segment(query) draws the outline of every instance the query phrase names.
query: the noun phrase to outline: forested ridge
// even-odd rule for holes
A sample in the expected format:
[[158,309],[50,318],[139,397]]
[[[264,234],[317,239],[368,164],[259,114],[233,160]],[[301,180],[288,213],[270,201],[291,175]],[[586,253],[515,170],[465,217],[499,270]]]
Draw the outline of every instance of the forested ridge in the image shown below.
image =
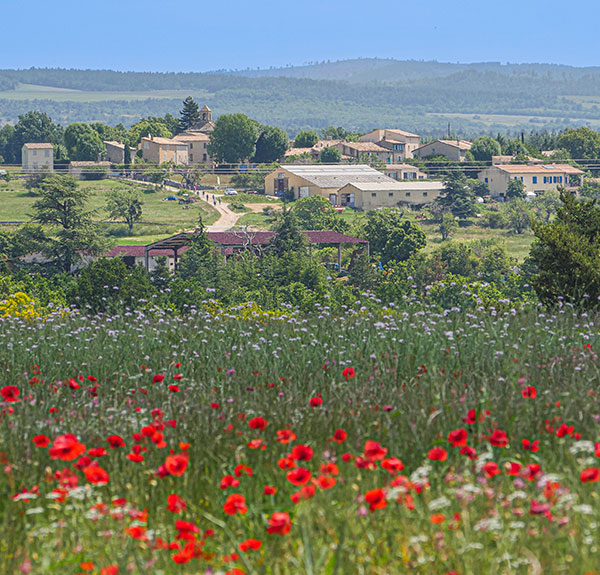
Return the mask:
[[[308,127],[317,129],[333,124],[365,130],[384,125],[402,126],[425,134],[438,132],[446,121],[430,114],[496,114],[525,116],[538,127],[565,127],[600,118],[600,69],[545,65],[500,65],[495,63],[464,65],[377,60],[344,62],[275,70],[210,73],[158,73],[52,69],[0,70],[0,122],[14,122],[19,115],[33,108],[45,111],[60,122],[87,121],[132,124],[145,115],[159,116],[178,109],[180,98],[165,98],[158,90],[179,90],[202,95],[201,99],[218,114],[241,111],[259,120],[280,126],[292,135],[300,129]],[[54,99],[45,92],[42,98],[15,98],[14,94],[23,84],[78,91]],[[452,123],[463,132],[483,130],[475,118],[458,118]],[[306,75],[311,68],[317,77],[327,69],[333,70],[329,80],[282,76],[301,69]],[[116,96],[106,101],[86,101],[85,92],[111,92]],[[138,93],[149,96],[133,102],[125,93]],[[355,78],[369,78],[362,83],[355,83]],[[341,66],[346,74],[335,73]],[[487,124],[489,130],[500,128]]]

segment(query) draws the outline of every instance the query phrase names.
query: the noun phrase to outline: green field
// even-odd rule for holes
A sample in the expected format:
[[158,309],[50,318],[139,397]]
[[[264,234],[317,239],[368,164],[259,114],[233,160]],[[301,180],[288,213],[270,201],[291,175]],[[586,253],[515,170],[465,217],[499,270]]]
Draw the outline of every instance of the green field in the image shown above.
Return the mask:
[[0,91],[0,99],[13,100],[49,100],[59,102],[95,102],[118,101],[134,101],[150,99],[184,99],[190,95],[199,100],[211,96],[209,92],[201,90],[151,90],[139,92],[93,91],[73,90],[26,84],[21,84],[14,90]]
[[[170,191],[156,189],[151,185],[146,186],[112,180],[100,180],[102,181],[80,182],[81,187],[89,191],[89,209],[95,210],[94,219],[103,223],[106,233],[118,243],[129,244],[145,244],[193,227],[197,224],[200,215],[205,225],[209,225],[215,222],[219,216],[218,212],[206,202],[201,201],[188,205],[182,205],[174,201],[162,201],[162,199],[176,194]],[[141,191],[144,203],[142,221],[134,225],[133,235],[129,235],[128,227],[124,224],[112,223],[107,222],[104,209],[107,193],[125,186],[133,186]],[[9,182],[0,182],[0,228],[15,226],[6,222],[30,222],[31,207],[37,198],[27,191],[22,180],[13,179]]]

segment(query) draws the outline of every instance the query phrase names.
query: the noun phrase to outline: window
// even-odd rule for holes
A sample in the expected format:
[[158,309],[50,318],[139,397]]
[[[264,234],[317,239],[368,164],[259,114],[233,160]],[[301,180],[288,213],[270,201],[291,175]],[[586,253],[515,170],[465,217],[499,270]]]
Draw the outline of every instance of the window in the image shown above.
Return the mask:
[[170,146],[168,145],[166,145],[166,151],[170,151]]
[[524,178],[522,177],[520,177],[520,181],[523,182],[524,180]]
[[537,184],[537,176],[533,176],[532,178],[532,182],[533,184]]
[[206,161],[207,159],[207,154],[203,154],[203,161]]
[[193,149],[193,143],[188,144],[190,145],[190,149]]
[[489,180],[487,177],[484,179],[485,183],[489,183],[488,180]]
[[45,157],[48,158],[49,158],[50,152],[49,154],[49,150],[45,150]]
[[193,154],[190,154],[189,158],[190,162],[193,162]]
[[149,148],[149,144],[150,143],[146,142],[144,144],[144,149],[148,150]]
[[428,196],[428,192],[424,191],[426,192],[423,192],[423,196],[426,197]]
[[394,193],[393,192],[389,192],[389,197],[393,197]]
[[376,192],[372,192],[371,195],[372,197],[376,197]]
[[553,179],[553,183],[557,183],[558,179],[557,176],[554,176]]
[[36,156],[37,156],[37,150],[34,149],[33,151],[33,155]]
[[405,192],[405,196],[408,197],[410,197],[411,193],[412,192]]
[[167,160],[167,156],[166,152],[164,153],[163,154],[163,161],[166,162]]
[[561,183],[562,185],[563,181],[563,176],[560,176],[559,179],[559,183]]

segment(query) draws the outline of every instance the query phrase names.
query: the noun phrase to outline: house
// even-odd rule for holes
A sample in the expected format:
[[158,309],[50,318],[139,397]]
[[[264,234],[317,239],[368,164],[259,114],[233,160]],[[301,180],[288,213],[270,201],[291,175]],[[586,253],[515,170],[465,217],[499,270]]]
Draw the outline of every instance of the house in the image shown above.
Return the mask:
[[[106,160],[112,164],[125,164],[125,144],[121,142],[113,141],[104,141],[106,152]],[[132,162],[134,161],[136,153],[136,149],[130,147],[130,157]]]
[[387,182],[351,182],[340,189],[337,195],[339,203],[338,205],[355,207],[360,210],[368,210],[386,207],[397,207],[403,204],[418,206],[431,203],[440,196],[444,187],[443,181],[400,181],[391,180]]
[[343,157],[357,161],[365,159],[381,161],[389,164],[393,163],[395,156],[393,152],[373,142],[350,142],[342,141],[334,145],[341,153]]
[[[75,178],[84,179],[89,175],[97,174],[98,178],[102,177],[108,177],[111,164],[109,161],[102,161],[98,162],[88,161],[70,161],[68,170],[69,174]],[[87,179],[93,179],[92,177]]]
[[[175,271],[178,261],[188,248],[195,232],[184,232],[147,245],[120,245],[113,248],[106,254],[107,258],[121,257],[127,266],[144,265],[148,271],[156,268],[158,257],[166,257],[168,266],[171,271]],[[207,239],[226,257],[250,250],[257,254],[268,246],[275,236],[275,232],[267,231],[230,230],[222,232],[207,232]],[[341,269],[341,250],[344,245],[354,244],[369,249],[368,241],[329,230],[300,231],[306,238],[309,246],[333,246],[338,248],[338,264]]]
[[497,198],[503,198],[506,194],[507,187],[510,180],[514,179],[523,182],[527,193],[540,194],[548,190],[554,190],[560,185],[574,194],[583,183],[584,172],[568,164],[550,164],[546,165],[540,164],[530,165],[514,164],[493,165],[481,171],[478,175],[479,180],[488,184],[491,196]]
[[403,163],[399,164],[387,164],[383,170],[384,174],[393,179],[398,181],[403,180],[419,180],[426,179],[427,175],[415,166],[408,164]]
[[188,146],[188,164],[212,164],[212,160],[207,151],[207,147],[210,141],[210,137],[207,133],[198,131],[198,132],[190,130],[190,131],[183,132],[173,137],[174,141]]
[[200,111],[200,122],[194,125],[189,131],[194,133],[197,132],[208,134],[212,132],[215,128],[215,124],[212,119],[212,110],[208,106],[204,105]]
[[155,137],[151,136],[141,138],[140,147],[142,153],[142,157],[146,162],[151,163],[160,164],[166,162],[172,162],[176,165],[184,165],[188,164],[188,144],[172,139],[161,137]]
[[[513,155],[493,155],[492,158],[492,165],[497,165],[510,164],[514,162],[518,158]],[[524,156],[523,158],[524,162],[526,159],[526,164],[540,164],[544,163],[544,160],[536,158],[529,156]]]
[[391,163],[398,163],[413,157],[413,151],[420,146],[420,136],[403,130],[395,129],[376,129],[358,138],[360,142],[373,142],[393,152],[394,156]]
[[[325,139],[327,140],[318,140],[315,145],[309,148],[297,148],[293,147],[286,151],[283,157],[291,157],[309,154],[314,161],[320,161],[322,149],[335,146],[341,142],[341,140]],[[351,159],[348,155],[345,159]]]
[[53,153],[53,145],[50,143],[26,143],[21,147],[22,161],[22,168],[24,172],[34,172],[44,170],[53,171],[54,166]]
[[463,140],[436,140],[436,141],[423,145],[415,149],[413,152],[414,157],[421,158],[426,158],[432,156],[443,156],[452,161],[464,161],[466,152],[469,151],[472,146],[471,142]]
[[339,205],[338,191],[349,182],[394,182],[394,180],[365,164],[337,164],[333,165],[313,164],[291,164],[282,166],[265,177],[265,194],[270,195],[283,196],[288,194],[295,199],[311,195],[320,195],[330,200],[333,205]]

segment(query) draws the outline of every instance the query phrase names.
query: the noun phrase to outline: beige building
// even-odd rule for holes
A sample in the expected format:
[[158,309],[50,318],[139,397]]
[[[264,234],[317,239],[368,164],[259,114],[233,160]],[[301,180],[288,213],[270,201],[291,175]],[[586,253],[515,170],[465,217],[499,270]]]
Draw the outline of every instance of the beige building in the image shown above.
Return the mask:
[[365,142],[373,142],[389,150],[394,153],[394,157],[391,163],[398,163],[408,158],[412,158],[414,150],[418,148],[420,144],[420,136],[403,130],[395,129],[376,129],[360,137],[358,141]]
[[425,158],[431,156],[443,156],[453,161],[464,161],[466,152],[470,150],[472,146],[472,142],[461,140],[437,140],[419,147],[413,151],[414,157],[421,158]]
[[336,144],[333,146],[340,151],[343,157],[358,161],[365,159],[376,160],[384,162],[389,164],[394,163],[394,159],[397,155],[392,151],[372,142],[349,142],[343,141]]
[[24,172],[34,172],[42,170],[46,170],[53,171],[53,145],[49,143],[25,143],[22,147],[21,151],[22,155],[22,168]]
[[385,166],[384,170],[384,174],[393,179],[398,181],[405,180],[420,180],[427,179],[427,175],[415,166],[408,164],[402,163],[400,164],[390,164]]
[[443,192],[444,184],[438,181],[393,181],[389,182],[380,182],[350,183],[340,189],[337,195],[338,205],[355,207],[360,210],[370,210],[385,207],[397,207],[403,204],[417,206],[428,204],[434,201]]
[[207,147],[211,137],[207,133],[190,131],[187,131],[174,136],[173,140],[182,144],[186,144],[188,147],[188,164],[212,164],[212,160],[207,151]]
[[[125,160],[125,144],[121,142],[113,141],[104,141],[106,152],[106,160],[112,164],[124,164]],[[131,162],[133,163],[135,159],[137,149],[130,147],[130,152]]]
[[172,162],[176,165],[184,165],[188,164],[188,145],[173,139],[149,136],[141,139],[140,146],[142,153],[142,157],[146,162],[158,164],[168,162]]
[[479,180],[488,184],[491,197],[501,198],[505,196],[509,181],[513,179],[523,182],[527,193],[540,194],[548,190],[554,190],[561,186],[574,193],[583,184],[584,172],[568,164],[554,164],[544,165],[540,164],[532,165],[508,164],[504,165],[494,165],[478,173]]
[[351,182],[394,182],[389,178],[368,165],[358,164],[337,164],[333,165],[313,164],[295,165],[284,165],[265,177],[265,194],[270,195],[282,196],[288,194],[296,199],[311,195],[320,195],[330,200],[336,206],[338,202],[337,193],[343,186]]
[[[492,165],[496,165],[509,164],[513,163],[516,159],[516,156],[510,155],[493,155],[492,158]],[[529,156],[524,156],[527,160],[526,164],[543,164],[544,160],[536,158]]]

